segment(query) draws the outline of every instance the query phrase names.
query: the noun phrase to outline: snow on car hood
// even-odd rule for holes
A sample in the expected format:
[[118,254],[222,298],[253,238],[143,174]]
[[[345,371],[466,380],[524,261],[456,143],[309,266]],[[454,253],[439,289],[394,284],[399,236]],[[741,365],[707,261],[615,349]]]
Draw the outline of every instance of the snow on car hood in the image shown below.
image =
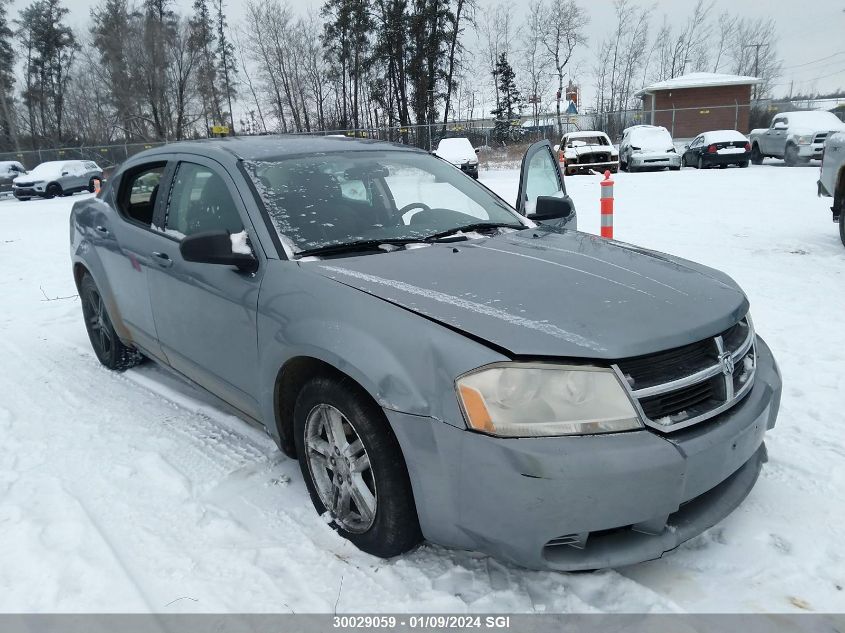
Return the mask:
[[455,139],[444,139],[440,141],[435,152],[436,155],[454,164],[460,164],[468,162],[477,162],[477,157],[475,151],[468,139],[464,138],[457,138]]
[[27,174],[16,177],[13,182],[23,181],[24,182],[55,180],[61,177],[61,168],[66,163],[60,162],[47,162],[40,164]]
[[631,134],[629,143],[633,146],[638,147],[644,151],[655,151],[660,152],[667,151],[674,148],[673,142],[670,134],[664,128],[645,128],[636,130]]
[[358,256],[308,264],[315,272],[487,342],[514,355],[540,357],[552,356],[609,359],[636,356],[679,346],[715,335],[733,325],[746,313],[749,305],[742,291],[726,275],[706,267],[576,231],[561,232],[540,228],[469,242],[456,242],[382,255]]

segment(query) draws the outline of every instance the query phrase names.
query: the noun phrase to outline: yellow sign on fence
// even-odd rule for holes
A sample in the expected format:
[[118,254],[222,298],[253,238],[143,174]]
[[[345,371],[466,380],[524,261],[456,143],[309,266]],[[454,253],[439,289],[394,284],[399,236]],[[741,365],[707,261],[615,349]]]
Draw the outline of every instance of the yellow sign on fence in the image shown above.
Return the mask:
[[225,125],[214,125],[211,129],[213,134],[222,134],[226,135],[229,134],[229,127]]

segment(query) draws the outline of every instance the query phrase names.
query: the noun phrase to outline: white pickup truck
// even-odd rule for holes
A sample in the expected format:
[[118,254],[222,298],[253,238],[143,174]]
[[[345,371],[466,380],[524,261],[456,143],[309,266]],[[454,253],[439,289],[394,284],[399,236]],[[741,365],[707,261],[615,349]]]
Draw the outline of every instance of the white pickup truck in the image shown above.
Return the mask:
[[783,112],[774,116],[769,128],[760,128],[750,131],[749,138],[752,146],[751,163],[760,165],[765,157],[783,158],[787,165],[791,166],[821,158],[826,137],[832,132],[845,130],[845,124],[831,112],[820,111],[805,111]]
[[832,134],[827,138],[818,183],[818,196],[833,197],[833,203],[831,207],[834,222],[838,222],[840,237],[844,247],[845,245],[845,131]]

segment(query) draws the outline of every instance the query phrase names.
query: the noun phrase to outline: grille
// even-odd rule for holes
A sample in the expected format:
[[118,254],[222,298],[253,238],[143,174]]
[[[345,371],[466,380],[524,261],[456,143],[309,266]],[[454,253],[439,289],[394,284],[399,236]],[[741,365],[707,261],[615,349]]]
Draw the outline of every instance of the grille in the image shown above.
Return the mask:
[[652,354],[618,361],[616,368],[625,380],[643,415],[652,427],[667,431],[683,428],[717,415],[739,401],[751,388],[756,367],[753,326],[747,317],[715,337],[677,348]]
[[19,183],[15,183],[15,186],[22,188],[29,188],[33,187],[34,183],[32,182],[17,182]]
[[814,139],[814,143],[823,143],[827,137],[828,133],[817,133]]
[[610,154],[606,152],[599,152],[597,153],[583,154],[579,157],[581,163],[609,162],[610,158]]

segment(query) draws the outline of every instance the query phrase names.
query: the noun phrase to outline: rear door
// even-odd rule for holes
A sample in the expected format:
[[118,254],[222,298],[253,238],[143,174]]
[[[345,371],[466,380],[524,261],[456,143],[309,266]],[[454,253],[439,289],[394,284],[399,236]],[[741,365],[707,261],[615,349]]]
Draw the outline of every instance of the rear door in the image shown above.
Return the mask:
[[[166,206],[161,207],[156,222],[162,229],[150,254],[155,263],[149,277],[150,297],[159,341],[168,362],[174,369],[250,416],[259,419],[258,394],[257,301],[266,261],[260,248],[252,247],[260,265],[256,273],[247,273],[230,266],[187,262],[182,257],[178,246],[184,237],[200,232],[225,230],[233,234],[246,230],[252,244],[258,243],[234,178],[217,162],[196,155],[179,160],[166,197]],[[246,190],[241,174],[234,173]]]
[[[538,197],[545,196],[568,198],[565,189],[563,176],[557,159],[548,140],[544,140],[531,145],[526,152],[522,161],[519,190],[517,200],[517,209],[520,214],[528,216],[534,213]],[[576,217],[573,204],[569,201],[573,212],[566,218],[551,220],[545,223],[572,228],[576,228]]]
[[164,360],[157,339],[148,290],[148,272],[154,264],[151,255],[159,238],[153,227],[154,210],[161,202],[157,187],[147,187],[142,183],[159,182],[167,170],[167,159],[157,158],[129,168],[119,175],[103,199],[116,213],[108,212],[109,207],[105,205],[91,218],[92,242],[102,264],[114,302],[113,308],[134,342],[147,354]]

